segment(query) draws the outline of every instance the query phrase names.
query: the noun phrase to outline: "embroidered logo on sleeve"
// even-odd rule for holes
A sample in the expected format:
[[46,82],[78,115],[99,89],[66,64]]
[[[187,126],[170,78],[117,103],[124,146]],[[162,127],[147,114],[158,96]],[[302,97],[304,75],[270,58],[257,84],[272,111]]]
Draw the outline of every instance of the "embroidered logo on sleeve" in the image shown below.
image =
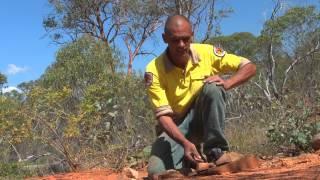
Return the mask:
[[213,50],[214,50],[214,54],[219,57],[223,57],[226,53],[226,51],[224,51],[224,49],[220,47],[214,47]]
[[145,82],[145,86],[148,87],[152,85],[153,81],[153,74],[150,72],[145,72],[144,77]]

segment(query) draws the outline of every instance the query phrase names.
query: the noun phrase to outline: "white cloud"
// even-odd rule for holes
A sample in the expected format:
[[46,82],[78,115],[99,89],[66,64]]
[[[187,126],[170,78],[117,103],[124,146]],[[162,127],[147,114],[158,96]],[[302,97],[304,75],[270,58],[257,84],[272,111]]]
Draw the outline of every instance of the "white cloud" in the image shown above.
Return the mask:
[[16,87],[12,86],[8,86],[10,87],[2,88],[2,92],[5,93],[10,92],[14,90],[15,90],[21,93],[22,91]]
[[26,67],[19,67],[14,64],[9,64],[6,72],[7,72],[8,75],[15,75],[15,74],[27,71],[29,69]]

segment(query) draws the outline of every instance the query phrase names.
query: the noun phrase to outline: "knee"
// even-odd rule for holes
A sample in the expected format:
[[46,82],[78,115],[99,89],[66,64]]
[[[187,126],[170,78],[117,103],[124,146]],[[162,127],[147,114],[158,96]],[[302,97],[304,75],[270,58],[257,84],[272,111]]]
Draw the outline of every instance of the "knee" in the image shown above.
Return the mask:
[[210,98],[216,99],[218,97],[223,97],[221,98],[225,99],[225,91],[223,87],[222,86],[218,86],[214,83],[206,83],[203,88],[203,93],[205,97]]
[[164,164],[160,158],[156,156],[152,155],[149,160],[148,165],[147,172],[148,170],[148,176],[151,177],[156,174],[166,171],[165,165]]

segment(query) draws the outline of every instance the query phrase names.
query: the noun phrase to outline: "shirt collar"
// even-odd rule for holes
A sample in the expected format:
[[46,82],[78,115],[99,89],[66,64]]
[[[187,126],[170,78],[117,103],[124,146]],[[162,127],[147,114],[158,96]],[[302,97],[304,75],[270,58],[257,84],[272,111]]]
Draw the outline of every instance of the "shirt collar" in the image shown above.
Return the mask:
[[[170,61],[168,56],[167,54],[168,48],[161,54],[163,55],[161,55],[164,60],[164,63],[166,71],[168,72],[174,69],[175,67],[175,65]],[[193,65],[197,65],[198,64],[200,60],[199,55],[196,51],[191,44],[190,48],[191,60]]]

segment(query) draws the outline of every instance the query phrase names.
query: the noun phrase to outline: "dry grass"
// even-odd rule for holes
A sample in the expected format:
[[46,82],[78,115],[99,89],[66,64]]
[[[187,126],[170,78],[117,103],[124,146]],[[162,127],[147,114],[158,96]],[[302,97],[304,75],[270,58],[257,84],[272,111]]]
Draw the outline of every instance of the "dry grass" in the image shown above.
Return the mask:
[[266,135],[267,125],[262,119],[258,120],[254,118],[250,117],[245,117],[240,119],[226,123],[226,126],[225,133],[230,144],[231,150],[247,154],[253,153],[256,154],[271,154],[274,152],[272,147],[268,144],[268,139]]

